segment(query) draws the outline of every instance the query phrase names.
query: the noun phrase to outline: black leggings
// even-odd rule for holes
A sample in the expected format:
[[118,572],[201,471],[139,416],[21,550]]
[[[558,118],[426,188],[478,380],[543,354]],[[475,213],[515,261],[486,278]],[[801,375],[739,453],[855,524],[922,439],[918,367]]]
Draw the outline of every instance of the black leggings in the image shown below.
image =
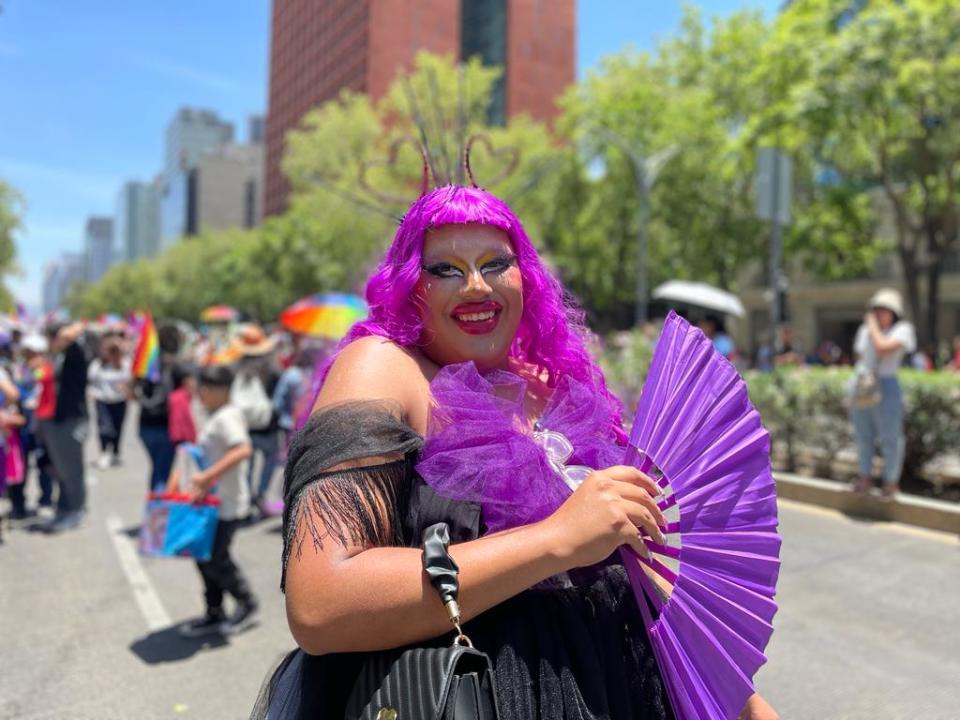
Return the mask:
[[126,400],[114,403],[109,403],[97,400],[96,405],[98,429],[102,453],[111,452],[115,455],[119,455],[121,433],[126,413],[127,405]]

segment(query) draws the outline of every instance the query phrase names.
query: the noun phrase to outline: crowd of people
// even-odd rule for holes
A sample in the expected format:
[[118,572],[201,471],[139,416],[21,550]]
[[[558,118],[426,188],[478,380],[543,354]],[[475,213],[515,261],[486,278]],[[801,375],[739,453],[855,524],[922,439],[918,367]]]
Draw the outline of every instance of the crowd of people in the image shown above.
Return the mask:
[[[8,499],[7,519],[43,533],[61,533],[81,526],[85,514],[87,473],[123,465],[123,433],[129,417],[135,417],[136,431],[150,462],[144,491],[157,491],[168,487],[178,446],[199,440],[197,412],[204,413],[198,383],[202,369],[211,366],[226,367],[237,376],[231,383],[231,402],[239,408],[255,457],[242,466],[254,516],[270,514],[267,500],[274,474],[292,431],[310,375],[308,371],[323,350],[320,345],[278,331],[269,335],[257,324],[239,324],[229,332],[229,342],[212,345],[207,331],[188,336],[175,324],[160,324],[158,331],[160,350],[159,375],[151,379],[134,377],[131,359],[138,337],[126,324],[51,323],[45,327],[27,329],[16,327],[0,337],[0,489]],[[95,458],[88,458],[87,437],[94,431],[97,441]],[[132,403],[138,411],[129,412]]]
[[[158,326],[159,362],[153,377],[136,377],[131,359],[135,340],[125,327],[95,328],[78,323],[10,334],[0,346],[0,468],[12,520],[40,517],[33,527],[49,534],[81,527],[87,509],[85,447],[92,408],[100,453],[89,464],[99,470],[123,465],[123,431],[129,415],[137,415],[138,435],[149,459],[145,493],[184,493],[195,503],[216,492],[220,512],[210,558],[196,563],[203,583],[204,613],[179,629],[187,636],[240,631],[258,610],[257,596],[230,553],[235,532],[248,518],[283,513],[283,580],[290,626],[298,645],[265,685],[254,718],[339,717],[363,663],[383,649],[426,642],[446,629],[446,619],[423,589],[420,540],[426,527],[442,520],[455,540],[449,551],[464,570],[465,619],[472,619],[471,633],[491,652],[498,696],[512,700],[504,718],[572,718],[567,699],[578,698],[578,708],[618,708],[615,717],[671,718],[670,700],[622,566],[610,554],[623,543],[663,542],[666,522],[655,501],[658,489],[648,477],[634,468],[615,464],[623,445],[622,409],[587,352],[582,318],[566,309],[559,284],[547,273],[509,208],[480,189],[441,188],[415,202],[379,272],[371,278],[371,292],[399,289],[333,351],[247,323],[236,325],[226,346],[204,333],[187,342],[181,327]],[[902,461],[902,400],[895,374],[917,343],[897,292],[886,289],[872,298],[853,345],[857,364],[850,391],[863,475],[857,489],[869,482],[874,441],[879,438],[885,459],[884,494],[895,494]],[[533,523],[525,503],[503,502],[494,489],[543,470],[531,459],[529,468],[514,455],[515,434],[538,428],[565,401],[578,407],[565,421],[589,475],[553,505],[539,497],[545,512]],[[736,350],[720,319],[707,317],[700,325],[719,352],[729,357]],[[762,697],[749,698],[741,717],[766,720],[777,716]],[[275,469],[287,462],[282,501],[270,504]],[[789,334],[774,363],[802,362]],[[187,448],[198,448],[203,461],[187,475],[181,462]],[[406,264],[420,269],[408,287],[390,273]],[[448,219],[429,232],[416,223],[427,212]],[[603,647],[611,670],[599,674],[583,657],[599,658]],[[320,357],[328,355],[317,389],[310,387]],[[479,467],[493,477],[467,491]]]

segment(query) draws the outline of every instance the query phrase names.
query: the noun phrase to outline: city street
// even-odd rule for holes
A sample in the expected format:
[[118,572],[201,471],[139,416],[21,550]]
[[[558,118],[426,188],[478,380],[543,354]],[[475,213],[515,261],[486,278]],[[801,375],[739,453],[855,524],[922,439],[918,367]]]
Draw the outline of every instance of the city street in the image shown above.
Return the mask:
[[[51,538],[19,527],[7,530],[0,551],[0,718],[7,720],[245,718],[266,672],[293,643],[287,631],[279,589],[280,523],[277,518],[245,528],[236,541],[236,554],[263,603],[257,627],[228,641],[205,643],[180,639],[174,627],[203,610],[199,578],[190,561],[141,558],[135,553],[134,534],[139,523],[146,480],[145,457],[133,433],[127,433],[125,467],[91,472],[88,519],[83,529]],[[777,628],[757,684],[784,718],[897,720],[919,717],[944,720],[957,717],[956,681],[960,676],[956,607],[960,591],[960,552],[956,538],[899,526],[866,522],[786,501],[780,509],[784,542]]]

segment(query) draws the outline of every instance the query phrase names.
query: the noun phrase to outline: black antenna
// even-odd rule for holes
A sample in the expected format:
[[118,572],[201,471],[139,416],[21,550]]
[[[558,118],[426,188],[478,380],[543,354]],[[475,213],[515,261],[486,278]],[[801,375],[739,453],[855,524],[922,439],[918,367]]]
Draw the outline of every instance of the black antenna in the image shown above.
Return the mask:
[[456,182],[461,186],[465,184],[465,159],[464,155],[466,127],[468,119],[466,115],[465,88],[465,67],[462,62],[458,64],[458,97],[456,138],[458,155]]
[[426,154],[427,163],[432,174],[435,182],[439,184],[448,184],[441,181],[441,176],[433,160],[433,156],[430,152],[426,126],[418,104],[409,76],[404,77],[403,82],[403,86],[412,117],[420,135],[420,141]]
[[487,186],[494,186],[508,177],[515,171],[519,162],[520,150],[514,146],[506,146],[497,150],[493,146],[489,137],[484,134],[478,133],[471,136],[467,142],[464,152],[464,163],[467,174],[473,187],[479,187],[474,178],[470,161],[470,156],[473,146],[477,141],[482,144],[493,159],[500,158],[506,156],[506,163],[499,173],[489,180]]
[[364,209],[389,218],[398,222],[402,222],[403,216],[392,212],[379,205],[375,204],[360,196],[344,189],[331,180],[318,175],[311,175],[310,180],[315,183],[322,186],[330,192],[355,205]]
[[430,94],[432,94],[432,104],[434,111],[434,118],[436,125],[436,136],[439,143],[446,171],[446,184],[453,183],[454,169],[447,147],[448,140],[446,130],[447,125],[441,105],[441,101],[435,68],[428,68],[427,78]]
[[367,176],[369,170],[376,167],[384,168],[392,173],[396,168],[396,164],[401,148],[406,145],[414,146],[421,156],[422,168],[420,195],[425,194],[429,190],[428,156],[426,148],[412,136],[406,135],[393,141],[390,145],[386,160],[369,160],[361,163],[358,172],[358,182],[361,188],[369,195],[385,203],[392,204],[406,205],[409,201],[408,197],[394,195],[382,192],[370,185]]

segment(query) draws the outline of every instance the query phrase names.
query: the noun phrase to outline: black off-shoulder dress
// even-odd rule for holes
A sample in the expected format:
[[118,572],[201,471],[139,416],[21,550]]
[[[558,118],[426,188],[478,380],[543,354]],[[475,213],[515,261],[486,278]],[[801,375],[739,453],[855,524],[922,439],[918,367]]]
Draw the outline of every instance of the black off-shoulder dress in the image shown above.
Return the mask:
[[[546,581],[498,605],[464,625],[476,646],[490,656],[495,669],[499,707],[503,720],[665,720],[674,717],[625,572],[621,565],[609,562]],[[335,540],[377,546],[418,546],[424,529],[441,520],[449,524],[454,543],[481,537],[484,527],[479,505],[440,497],[415,473],[414,466],[423,442],[417,433],[378,403],[348,403],[316,414],[292,444],[285,473],[284,568],[329,539],[318,532],[317,517]],[[342,720],[347,697],[367,654],[351,653],[311,656],[297,650],[288,654],[264,685],[251,716],[255,720]],[[322,471],[341,463],[370,457],[398,457],[394,462],[335,472]],[[433,642],[449,643],[448,636]]]

